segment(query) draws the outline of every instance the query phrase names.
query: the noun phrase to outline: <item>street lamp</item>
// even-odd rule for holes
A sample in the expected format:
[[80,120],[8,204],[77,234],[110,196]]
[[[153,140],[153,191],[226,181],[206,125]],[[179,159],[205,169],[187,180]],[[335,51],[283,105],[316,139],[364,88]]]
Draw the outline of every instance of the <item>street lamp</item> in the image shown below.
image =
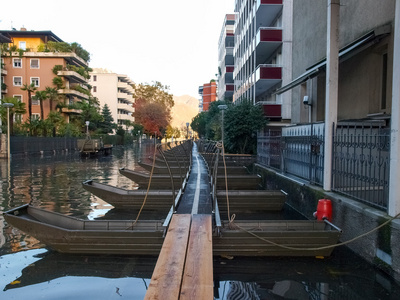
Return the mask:
[[90,121],[87,121],[85,122],[86,126],[86,133],[88,137],[89,135],[89,127]]
[[7,148],[7,155],[9,159],[11,155],[10,152],[10,122],[9,109],[15,106],[14,105],[13,103],[3,103],[2,106],[7,108]]
[[187,130],[186,139],[188,139],[188,134],[189,122],[186,123]]
[[227,105],[218,105],[218,107],[222,112],[222,128],[221,126],[222,130],[221,128],[222,134],[222,143],[224,143],[224,112],[227,108]]

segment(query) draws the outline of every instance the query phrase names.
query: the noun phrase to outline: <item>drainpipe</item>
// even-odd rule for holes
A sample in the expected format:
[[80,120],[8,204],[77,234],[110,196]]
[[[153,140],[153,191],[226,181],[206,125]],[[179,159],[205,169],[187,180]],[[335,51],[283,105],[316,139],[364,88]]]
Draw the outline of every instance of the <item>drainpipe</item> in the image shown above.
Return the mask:
[[390,167],[389,190],[389,194],[388,213],[390,216],[394,216],[400,212],[400,199],[399,195],[400,191],[400,185],[397,183],[400,175],[400,141],[399,137],[400,125],[400,88],[399,84],[400,80],[400,70],[398,66],[400,65],[400,30],[396,30],[400,28],[400,0],[396,0],[395,5],[394,35],[393,58],[392,104],[391,123],[391,132],[390,155]]
[[339,51],[339,22],[340,0],[328,0],[327,19],[327,47],[326,82],[325,127],[324,166],[324,179],[323,186],[324,190],[329,191],[331,190],[332,182],[332,168],[333,146],[333,142],[332,137],[337,123],[338,101],[338,75],[339,59],[338,55]]

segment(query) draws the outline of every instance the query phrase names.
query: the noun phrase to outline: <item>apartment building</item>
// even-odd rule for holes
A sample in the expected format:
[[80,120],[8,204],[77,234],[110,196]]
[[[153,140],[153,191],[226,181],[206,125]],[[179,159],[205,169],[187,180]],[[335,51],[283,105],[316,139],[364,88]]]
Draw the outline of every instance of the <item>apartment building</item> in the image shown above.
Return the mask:
[[291,80],[292,22],[292,8],[293,4],[291,0],[235,0],[235,6],[236,20],[234,28],[234,67],[233,76],[235,87],[233,102],[250,101],[255,105],[262,105],[266,116],[272,120],[291,120],[291,98],[289,94],[279,95],[273,93],[277,88]]
[[92,86],[92,95],[99,100],[101,108],[106,104],[111,111],[114,122],[126,129],[127,129],[127,121],[132,122],[135,120],[133,116],[134,110],[134,100],[133,95],[134,91],[133,86],[134,83],[128,76],[114,73],[106,69],[98,68],[94,68],[90,74],[90,79],[89,81]]
[[210,103],[217,100],[217,84],[213,79],[210,83],[206,83],[199,87],[199,93],[201,97],[200,101],[201,111],[208,111]]
[[235,14],[227,14],[225,17],[222,28],[218,44],[218,90],[217,92],[219,100],[225,100],[232,101],[233,97],[234,87],[233,73],[234,69],[234,59],[233,55],[234,45],[234,34]]
[[[12,40],[6,47],[2,49],[1,58],[3,68],[2,75],[2,98],[7,97],[14,97],[25,103],[28,109],[28,92],[21,90],[25,84],[29,85],[33,83],[37,91],[43,91],[48,87],[57,88],[59,96],[58,101],[52,101],[52,107],[50,107],[50,101],[43,101],[44,116],[41,116],[40,104],[39,100],[33,100],[32,105],[32,118],[46,118],[49,112],[55,110],[57,105],[59,106],[65,119],[68,123],[71,115],[80,113],[80,111],[74,107],[74,102],[88,100],[90,93],[87,85],[88,83],[87,75],[88,62],[73,52],[65,52],[53,49],[56,44],[63,42],[60,38],[50,31],[29,31],[22,27],[21,30],[1,30],[0,34]],[[28,120],[28,112],[20,118],[22,122]],[[56,76],[60,78],[58,87],[53,81]],[[52,48],[47,44],[53,42]]]

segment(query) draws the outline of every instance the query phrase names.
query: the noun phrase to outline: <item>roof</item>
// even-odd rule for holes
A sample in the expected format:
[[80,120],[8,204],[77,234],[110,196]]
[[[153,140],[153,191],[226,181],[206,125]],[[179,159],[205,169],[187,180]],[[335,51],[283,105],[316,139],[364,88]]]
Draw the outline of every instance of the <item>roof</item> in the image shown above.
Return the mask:
[[10,43],[11,41],[11,39],[1,34],[0,35],[0,43]]
[[[60,38],[50,31],[31,31],[23,30],[19,31],[15,30],[0,30],[0,35],[2,35],[6,37],[11,39],[14,37],[42,37],[44,40],[58,42],[64,42]],[[47,36],[47,39],[43,38]]]

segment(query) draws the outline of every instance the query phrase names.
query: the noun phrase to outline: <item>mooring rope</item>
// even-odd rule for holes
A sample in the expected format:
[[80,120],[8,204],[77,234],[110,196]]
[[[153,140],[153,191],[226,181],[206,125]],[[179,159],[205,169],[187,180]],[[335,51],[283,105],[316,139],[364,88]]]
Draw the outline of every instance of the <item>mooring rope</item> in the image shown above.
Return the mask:
[[318,247],[302,248],[296,247],[292,247],[279,244],[272,241],[264,238],[236,224],[235,223],[235,227],[257,238],[275,246],[286,249],[291,250],[306,251],[323,250],[337,247],[345,245],[355,241],[374,232],[375,231],[385,226],[395,219],[399,217],[400,213],[398,213],[398,214],[393,217],[392,217],[380,225],[367,232],[364,233],[349,240],[341,243],[324,246]]
[[[229,225],[228,225],[230,229],[234,229],[237,225],[234,224],[234,220],[236,216],[235,214],[230,215],[230,205],[228,192],[229,190],[228,188],[227,171],[225,156],[224,145],[223,140],[221,143],[217,143],[216,146],[217,148],[222,149],[222,154],[224,166],[224,173],[226,197],[227,207],[227,211],[229,223]],[[216,168],[218,169],[218,162]]]
[[225,184],[226,196],[227,208],[228,220],[229,222],[228,227],[230,230],[239,229],[257,238],[275,246],[286,249],[291,250],[304,251],[323,250],[337,247],[341,246],[346,245],[357,240],[374,232],[385,226],[395,219],[399,217],[400,213],[390,218],[385,222],[369,231],[355,237],[347,241],[331,245],[316,247],[302,248],[286,246],[261,237],[255,233],[248,230],[234,223],[236,215],[234,214],[230,215],[230,206],[228,193],[227,170],[225,158],[225,154],[223,140],[222,143],[218,142],[216,144],[216,148],[222,149],[222,155],[224,164],[225,178]]
[[153,174],[155,165],[157,148],[157,144],[155,142],[155,146],[154,150],[152,168],[150,174],[149,180],[146,193],[142,204],[137,216],[135,220],[127,229],[131,229],[137,222],[139,218],[147,200],[148,195],[150,188]]

